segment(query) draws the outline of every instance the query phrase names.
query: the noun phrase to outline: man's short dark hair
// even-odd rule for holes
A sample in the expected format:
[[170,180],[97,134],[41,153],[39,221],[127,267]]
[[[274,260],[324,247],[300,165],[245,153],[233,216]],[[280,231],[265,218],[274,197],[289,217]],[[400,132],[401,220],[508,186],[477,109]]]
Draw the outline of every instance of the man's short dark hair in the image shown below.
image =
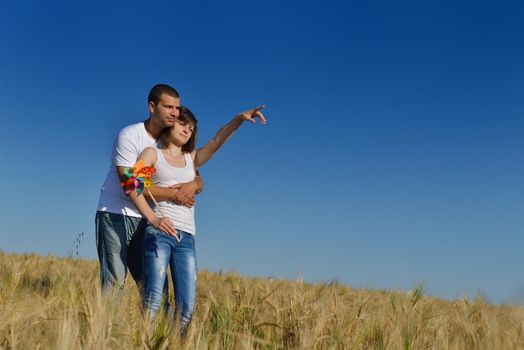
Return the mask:
[[152,102],[157,105],[159,101],[162,94],[166,94],[172,97],[176,98],[180,98],[178,92],[172,87],[166,84],[156,84],[150,91],[148,97],[148,103]]

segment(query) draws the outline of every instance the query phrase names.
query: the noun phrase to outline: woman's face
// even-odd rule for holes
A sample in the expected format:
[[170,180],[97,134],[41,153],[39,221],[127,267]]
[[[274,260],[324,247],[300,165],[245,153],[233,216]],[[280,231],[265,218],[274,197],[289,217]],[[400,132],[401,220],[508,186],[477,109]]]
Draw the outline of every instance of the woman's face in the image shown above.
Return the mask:
[[181,120],[177,119],[171,131],[171,136],[174,143],[179,146],[185,145],[189,140],[194,130],[194,124]]

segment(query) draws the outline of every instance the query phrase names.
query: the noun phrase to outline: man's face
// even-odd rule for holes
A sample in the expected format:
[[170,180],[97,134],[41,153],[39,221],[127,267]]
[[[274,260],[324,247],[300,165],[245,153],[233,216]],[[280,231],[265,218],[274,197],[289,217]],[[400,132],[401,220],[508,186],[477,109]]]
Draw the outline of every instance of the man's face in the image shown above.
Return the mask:
[[169,127],[173,126],[175,122],[179,115],[180,105],[180,99],[171,96],[166,94],[162,94],[158,103],[149,102],[149,109],[151,117],[156,122],[163,127]]

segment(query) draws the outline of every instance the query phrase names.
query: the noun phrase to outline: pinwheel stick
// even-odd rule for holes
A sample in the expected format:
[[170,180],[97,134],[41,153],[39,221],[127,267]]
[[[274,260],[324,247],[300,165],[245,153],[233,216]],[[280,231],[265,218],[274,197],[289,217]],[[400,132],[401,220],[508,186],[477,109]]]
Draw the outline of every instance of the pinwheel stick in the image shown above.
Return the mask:
[[158,203],[149,189],[150,188],[146,188],[146,190],[147,190],[150,197],[152,199],[156,206],[159,210],[162,216],[163,217],[165,218],[166,217],[164,213]]
[[[166,216],[162,210],[158,203],[149,189],[149,187],[146,187],[146,191],[147,190],[150,197],[153,201],[160,212],[161,216],[164,218],[166,218]],[[176,233],[175,236],[174,236],[178,243],[179,241],[180,243],[180,239]]]

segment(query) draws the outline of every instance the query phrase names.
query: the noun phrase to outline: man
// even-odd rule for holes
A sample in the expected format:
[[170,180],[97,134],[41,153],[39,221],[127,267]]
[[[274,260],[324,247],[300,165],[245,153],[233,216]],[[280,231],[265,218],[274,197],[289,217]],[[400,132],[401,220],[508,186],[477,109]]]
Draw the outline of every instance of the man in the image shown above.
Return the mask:
[[[145,226],[145,222],[131,201],[125,194],[120,183],[125,180],[124,168],[133,166],[140,153],[146,148],[155,144],[163,129],[173,126],[179,114],[180,100],[178,92],[173,88],[164,84],[158,84],[153,87],[148,95],[149,118],[144,122],[136,123],[122,129],[114,142],[110,169],[100,193],[100,198],[96,218],[96,239],[98,255],[100,263],[100,273],[102,288],[105,292],[115,287],[123,287],[128,268],[140,289],[143,281],[141,242]],[[198,175],[194,181],[167,188],[154,187],[150,189],[157,200],[170,200],[189,207],[193,207],[195,194],[201,191],[204,185]]]

